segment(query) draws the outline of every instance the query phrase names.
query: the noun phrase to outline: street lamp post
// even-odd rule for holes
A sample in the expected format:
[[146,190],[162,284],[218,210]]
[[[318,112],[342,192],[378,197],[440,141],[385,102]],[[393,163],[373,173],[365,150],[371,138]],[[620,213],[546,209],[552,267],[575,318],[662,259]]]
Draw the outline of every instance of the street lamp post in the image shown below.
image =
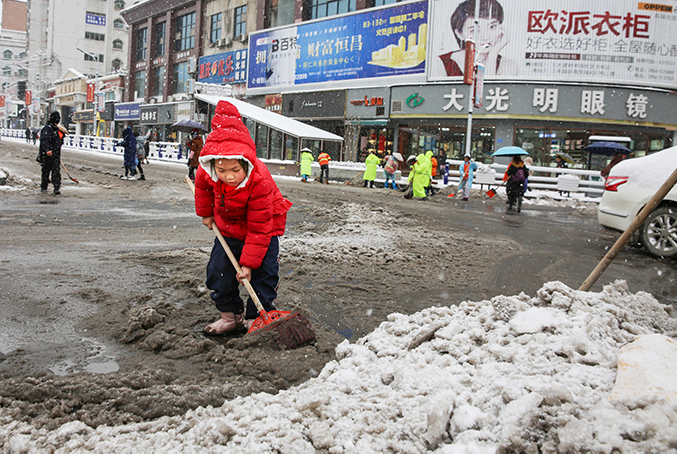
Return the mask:
[[95,136],[97,135],[97,119],[96,112],[97,98],[96,100],[97,94],[97,87],[99,71],[99,62],[100,62],[98,53],[95,55],[89,52],[83,50],[77,47],[76,49],[84,54],[89,56],[91,58],[95,59],[96,63],[96,70],[95,68],[96,73],[94,85],[95,88],[94,93],[95,98],[93,104],[92,110],[93,116],[93,131],[92,135]]

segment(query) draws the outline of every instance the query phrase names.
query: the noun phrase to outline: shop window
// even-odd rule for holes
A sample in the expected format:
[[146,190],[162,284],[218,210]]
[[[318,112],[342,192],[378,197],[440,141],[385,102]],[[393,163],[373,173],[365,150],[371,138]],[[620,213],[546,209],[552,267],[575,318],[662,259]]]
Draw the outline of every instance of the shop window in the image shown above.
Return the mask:
[[324,144],[324,151],[329,154],[333,161],[341,161],[341,142],[325,141]]
[[283,142],[283,134],[281,131],[271,128],[270,133],[270,137],[269,141],[270,147],[270,159],[275,159],[282,160]]
[[256,141],[255,139],[257,157],[263,159],[267,158],[268,144],[268,126],[260,124],[257,124],[256,133]]
[[253,120],[249,118],[245,117],[243,117],[243,121],[245,125],[249,131],[252,140],[255,140],[256,122]]
[[285,135],[285,154],[284,158],[287,160],[296,160],[296,154],[299,149],[298,144],[299,139],[296,137],[288,135]]

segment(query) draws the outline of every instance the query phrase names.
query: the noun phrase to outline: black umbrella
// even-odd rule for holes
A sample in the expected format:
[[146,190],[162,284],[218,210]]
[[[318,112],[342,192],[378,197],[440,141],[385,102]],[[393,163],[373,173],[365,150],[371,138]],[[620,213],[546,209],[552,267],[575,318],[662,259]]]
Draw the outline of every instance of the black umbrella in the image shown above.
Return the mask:
[[621,153],[627,155],[631,153],[630,149],[623,145],[615,142],[596,142],[583,148],[583,150],[589,153],[606,155],[607,156],[612,156],[618,153]]
[[203,124],[197,121],[189,120],[180,120],[172,125],[172,129],[182,132],[189,133],[196,129],[201,132],[206,132],[207,130]]

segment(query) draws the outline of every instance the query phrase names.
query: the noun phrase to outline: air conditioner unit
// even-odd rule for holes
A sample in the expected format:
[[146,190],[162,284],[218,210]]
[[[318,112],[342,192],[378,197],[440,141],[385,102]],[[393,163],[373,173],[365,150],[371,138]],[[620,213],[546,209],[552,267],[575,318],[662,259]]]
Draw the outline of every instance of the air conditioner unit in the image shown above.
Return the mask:
[[215,47],[217,44],[217,42],[215,41],[210,41],[209,43],[209,47]]
[[248,40],[248,35],[246,34],[242,34],[238,36],[238,40],[243,43],[246,43]]
[[174,100],[174,96],[172,95],[168,95],[167,98],[167,102],[172,102]]
[[230,37],[225,37],[220,40],[220,47],[230,47],[232,44],[232,38]]
[[156,98],[152,97],[148,99],[150,105],[151,104],[155,104],[156,102]]

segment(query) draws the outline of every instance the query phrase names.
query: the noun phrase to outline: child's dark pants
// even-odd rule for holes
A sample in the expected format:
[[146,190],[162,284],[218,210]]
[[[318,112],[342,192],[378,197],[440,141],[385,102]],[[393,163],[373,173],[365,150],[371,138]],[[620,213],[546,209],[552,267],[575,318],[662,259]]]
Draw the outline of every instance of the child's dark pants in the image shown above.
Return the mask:
[[[232,312],[240,315],[244,310],[238,282],[236,278],[237,273],[230,261],[219,241],[216,238],[207,267],[207,274],[206,287],[213,291],[210,295],[215,303],[217,309],[221,312]],[[266,311],[275,310],[274,302],[277,296],[277,290],[279,283],[279,263],[278,259],[279,249],[279,242],[278,237],[272,237],[268,249],[260,267],[252,270],[250,282],[263,306]],[[238,261],[241,255],[244,242],[233,238],[224,237]],[[248,297],[245,315],[245,319],[254,319],[258,317],[258,312],[252,300]]]

